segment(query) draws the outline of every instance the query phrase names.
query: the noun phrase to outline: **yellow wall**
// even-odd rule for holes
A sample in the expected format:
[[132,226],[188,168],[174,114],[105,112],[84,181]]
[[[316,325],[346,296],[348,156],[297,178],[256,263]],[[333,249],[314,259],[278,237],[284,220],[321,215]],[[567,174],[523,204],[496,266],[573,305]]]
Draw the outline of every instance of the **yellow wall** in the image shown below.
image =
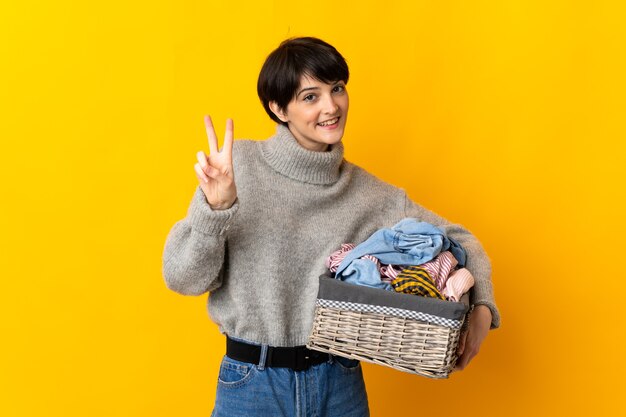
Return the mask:
[[0,416],[208,416],[213,401],[223,340],[205,310],[206,297],[183,297],[166,289],[160,272],[164,239],[174,222],[184,216],[197,181],[193,169],[197,150],[208,149],[201,115],[210,112],[222,133],[226,117],[234,117],[236,138],[265,139],[275,130],[256,97],[256,77],[265,56],[287,36],[314,35],[335,44],[350,64],[351,113],[345,140],[347,158],[408,192],[416,201],[475,232],[492,258],[496,299],[502,314],[502,328],[491,333],[470,368],[442,382],[364,364],[373,416],[419,415],[492,416],[616,415],[623,412],[625,274],[620,263],[624,252],[625,112],[626,37],[624,7],[619,1],[388,1],[384,2],[128,1],[88,2],[61,0],[53,2],[2,2],[0,9],[0,229],[0,270],[2,289],[0,308]]

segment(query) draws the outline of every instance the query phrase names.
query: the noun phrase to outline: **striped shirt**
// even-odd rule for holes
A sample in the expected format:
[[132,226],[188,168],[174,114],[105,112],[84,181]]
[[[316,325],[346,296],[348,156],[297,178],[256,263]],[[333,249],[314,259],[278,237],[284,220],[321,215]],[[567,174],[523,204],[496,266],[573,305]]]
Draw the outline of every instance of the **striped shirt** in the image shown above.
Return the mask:
[[[401,269],[402,268],[391,265],[382,264],[379,259],[371,255],[364,255],[359,259],[368,259],[375,263],[381,276],[382,281],[389,283],[400,273]],[[343,243],[340,249],[334,252],[326,259],[325,264],[328,269],[332,272],[336,272],[339,266],[348,253],[356,247],[356,245],[351,243]]]
[[438,290],[441,291],[445,288],[447,280],[452,270],[457,266],[458,262],[449,250],[439,253],[433,260],[420,265],[422,268],[426,269],[433,280]]
[[474,284],[475,280],[471,273],[466,268],[462,268],[453,272],[449,277],[447,281],[445,289],[443,290],[443,294],[451,301],[459,301],[462,295],[470,289]]

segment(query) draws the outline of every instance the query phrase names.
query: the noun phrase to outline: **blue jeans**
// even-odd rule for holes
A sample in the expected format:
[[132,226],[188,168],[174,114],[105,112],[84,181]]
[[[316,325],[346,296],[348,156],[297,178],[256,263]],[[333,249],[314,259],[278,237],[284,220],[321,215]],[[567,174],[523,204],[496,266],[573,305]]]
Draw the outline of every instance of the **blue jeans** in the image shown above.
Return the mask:
[[235,360],[224,355],[220,369],[215,404],[211,417],[369,417],[369,411],[366,391],[360,362],[331,355],[329,361],[313,366],[304,371],[295,371],[289,368],[264,367],[265,349],[262,350],[260,364],[252,364]]

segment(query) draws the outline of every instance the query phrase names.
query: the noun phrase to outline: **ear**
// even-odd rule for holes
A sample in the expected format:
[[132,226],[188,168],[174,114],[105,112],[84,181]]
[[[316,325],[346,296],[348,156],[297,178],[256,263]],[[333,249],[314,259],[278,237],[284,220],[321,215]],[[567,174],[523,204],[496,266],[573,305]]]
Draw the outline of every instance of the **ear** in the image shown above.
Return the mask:
[[288,121],[287,117],[286,112],[281,109],[275,101],[270,101],[269,104],[270,110],[275,114],[277,118],[283,122],[287,122]]

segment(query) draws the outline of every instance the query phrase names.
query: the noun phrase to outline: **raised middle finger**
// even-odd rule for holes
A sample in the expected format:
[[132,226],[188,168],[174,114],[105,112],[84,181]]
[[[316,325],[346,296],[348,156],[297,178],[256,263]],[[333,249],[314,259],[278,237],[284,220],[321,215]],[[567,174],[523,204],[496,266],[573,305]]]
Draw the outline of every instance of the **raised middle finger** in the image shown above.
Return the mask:
[[223,147],[222,148],[228,158],[232,155],[232,151],[234,136],[234,122],[231,118],[227,119],[226,128]]

